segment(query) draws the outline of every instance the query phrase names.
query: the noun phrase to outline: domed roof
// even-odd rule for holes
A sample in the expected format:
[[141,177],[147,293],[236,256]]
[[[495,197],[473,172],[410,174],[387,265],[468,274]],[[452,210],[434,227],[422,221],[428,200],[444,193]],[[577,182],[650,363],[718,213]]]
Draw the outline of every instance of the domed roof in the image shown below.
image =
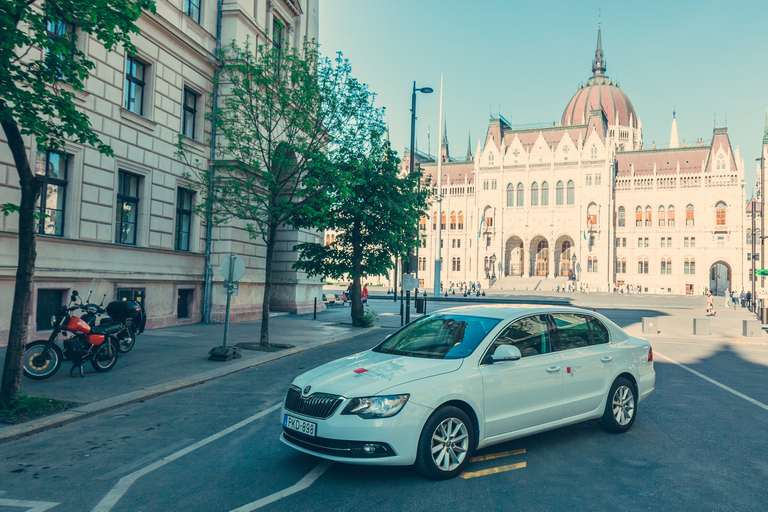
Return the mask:
[[579,89],[569,102],[562,116],[561,125],[565,126],[587,124],[591,110],[603,110],[605,114],[609,124],[614,124],[618,113],[618,125],[638,127],[638,119],[631,102],[625,93],[605,75],[606,66],[601,44],[601,32],[599,28],[598,33],[597,48],[592,68],[593,76],[583,85]]

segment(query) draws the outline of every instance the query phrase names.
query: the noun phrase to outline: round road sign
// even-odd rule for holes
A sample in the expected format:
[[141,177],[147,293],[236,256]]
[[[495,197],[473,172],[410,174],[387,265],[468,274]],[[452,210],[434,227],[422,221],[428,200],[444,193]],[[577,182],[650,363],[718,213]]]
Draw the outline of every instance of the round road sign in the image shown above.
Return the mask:
[[220,267],[220,273],[225,280],[230,280],[230,266],[232,266],[232,272],[231,281],[239,281],[243,276],[245,272],[245,265],[243,259],[239,256],[235,254],[229,254],[223,258]]

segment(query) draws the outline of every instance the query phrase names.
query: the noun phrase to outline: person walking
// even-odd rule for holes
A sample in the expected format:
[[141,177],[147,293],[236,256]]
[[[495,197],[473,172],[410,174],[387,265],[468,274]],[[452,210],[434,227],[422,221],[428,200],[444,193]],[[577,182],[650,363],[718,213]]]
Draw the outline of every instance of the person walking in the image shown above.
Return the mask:
[[708,291],[707,290],[706,300],[707,305],[706,316],[715,316],[714,306],[714,302],[712,294]]
[[368,294],[367,283],[363,286],[362,293],[362,303],[367,306]]

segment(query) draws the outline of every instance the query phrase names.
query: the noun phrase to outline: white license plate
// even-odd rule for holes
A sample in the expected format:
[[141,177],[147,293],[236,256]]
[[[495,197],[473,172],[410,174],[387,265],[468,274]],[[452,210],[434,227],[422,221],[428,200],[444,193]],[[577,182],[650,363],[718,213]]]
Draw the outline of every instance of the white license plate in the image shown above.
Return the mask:
[[316,423],[303,420],[296,418],[286,414],[284,417],[284,426],[289,429],[306,435],[312,436],[316,436],[316,429],[317,425]]

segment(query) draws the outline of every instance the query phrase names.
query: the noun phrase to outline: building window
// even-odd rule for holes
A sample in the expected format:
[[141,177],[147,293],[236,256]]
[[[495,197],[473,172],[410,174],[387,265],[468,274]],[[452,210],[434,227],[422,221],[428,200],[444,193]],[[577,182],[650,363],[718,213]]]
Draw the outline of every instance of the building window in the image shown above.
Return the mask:
[[522,183],[517,184],[517,206],[519,207],[524,206],[524,187]]
[[538,206],[538,193],[539,195],[538,185],[535,181],[531,186],[531,206]]
[[189,251],[190,247],[190,236],[192,212],[192,204],[193,192],[180,188],[178,190],[177,216],[176,237],[175,249],[182,251]]
[[595,184],[596,186],[600,186],[601,184],[601,174],[596,174],[595,177]]
[[456,228],[456,214],[455,212],[451,212],[451,217],[450,228],[451,230],[455,230]]
[[659,227],[663,227],[665,226],[665,222],[666,212],[664,206],[659,206],[658,213],[658,223]]
[[688,204],[686,208],[686,226],[694,226],[694,208],[692,204]]
[[642,247],[642,239],[643,241],[642,237],[638,237],[638,243],[637,247],[640,248]]
[[441,230],[445,230],[446,226],[446,212],[442,212],[441,215]]
[[626,273],[626,259],[624,258],[623,257],[619,263],[621,264],[617,264],[617,272],[620,273]]
[[283,36],[285,24],[278,18],[274,16],[273,23],[273,46],[277,49],[281,49],[283,45]]
[[645,238],[644,239],[644,247],[649,247],[649,238],[647,237]]
[[190,305],[192,302],[194,291],[193,289],[178,289],[177,294],[177,319],[185,319],[190,317]]
[[493,165],[494,161],[494,157],[492,153],[489,153],[488,158],[488,165]]
[[558,181],[556,187],[556,205],[563,205],[564,201],[564,185],[562,181]]
[[718,236],[717,240],[717,244],[719,247],[723,247],[724,245],[724,237],[722,236]]
[[489,184],[488,180],[484,180],[483,185],[483,190],[489,190]]
[[128,56],[126,62],[126,72],[125,101],[124,108],[139,115],[143,115],[143,96],[145,85],[145,77],[146,65],[140,62],[133,57]]
[[615,247],[620,247],[621,240],[620,238],[616,238],[615,241]]
[[590,175],[586,175],[585,178],[585,185],[587,186],[591,186],[592,182],[592,176]]
[[622,205],[618,210],[618,227],[625,227],[626,213],[625,209]]
[[695,237],[691,237],[690,242],[690,247],[695,247]]
[[646,206],[645,213],[645,226],[647,227],[651,227],[652,225],[652,211],[650,206]]
[[675,216],[674,207],[675,206],[671,205],[668,207],[667,216],[667,226],[672,227],[674,227],[675,223]]
[[665,248],[666,246],[666,238],[662,237],[661,239],[660,246],[661,248]]
[[693,258],[686,258],[684,261],[684,274],[688,275],[691,274],[695,274],[695,259]]
[[514,188],[512,184],[510,183],[507,188],[507,206],[509,207],[513,207],[514,205]]
[[597,158],[597,149],[595,145],[594,144],[591,148],[590,155],[592,160],[598,159]]
[[572,206],[575,202],[575,185],[573,181],[571,180],[570,179],[567,185],[567,204]]
[[145,304],[145,288],[138,288],[129,287],[125,288],[119,288],[117,291],[117,301],[135,301],[140,303]]
[[420,231],[426,231],[426,216],[422,216],[420,220],[419,227]]
[[689,247],[689,237],[684,237],[684,247]]
[[[73,52],[74,42],[74,25],[61,21],[47,21],[46,25],[47,35],[53,44],[63,45],[64,51],[58,51],[53,57],[50,47],[47,51],[46,59],[54,59],[56,60],[45,64],[48,69],[54,68],[58,80],[64,78],[62,65],[67,53]],[[69,52],[65,50],[69,48]]]
[[464,228],[464,216],[463,212],[460,211],[458,214],[458,228],[459,230],[463,230]]
[[41,188],[40,195],[36,207],[37,212],[47,216],[38,220],[36,232],[40,234],[63,236],[64,216],[64,211],[66,196],[67,176],[69,156],[65,154],[48,151],[38,152],[35,170]]
[[493,217],[489,216],[487,217],[486,218],[486,227],[489,228],[493,226]]
[[716,218],[716,225],[721,226],[726,225],[726,206],[724,202],[721,201],[716,204],[715,208]]
[[666,274],[671,275],[672,273],[671,263],[671,259],[661,259],[661,274]]
[[598,258],[596,257],[589,257],[587,263],[587,272],[591,272],[594,273],[598,272]]
[[547,181],[542,183],[541,192],[541,205],[544,206],[548,206],[548,190],[549,190]]
[[184,136],[192,139],[196,139],[196,124],[198,95],[186,88],[184,90],[183,121],[182,132]]
[[124,244],[136,245],[136,240],[139,194],[139,177],[123,171],[119,171],[119,178],[117,202],[116,217],[116,242]]
[[57,314],[64,303],[64,295],[67,290],[57,289],[37,289],[36,319],[36,331],[52,330],[51,317]]
[[638,262],[638,274],[648,274],[649,272],[649,264],[647,259],[639,259]]
[[626,247],[627,245],[627,240],[624,236],[622,239],[622,247]]
[[642,227],[642,208],[639,206],[637,206],[636,211],[636,227]]
[[497,190],[497,182],[496,180],[492,180],[491,183],[491,190]]
[[452,259],[452,271],[460,271],[460,258],[457,257]]
[[184,0],[184,12],[192,19],[199,24],[200,22],[200,6],[201,0]]

